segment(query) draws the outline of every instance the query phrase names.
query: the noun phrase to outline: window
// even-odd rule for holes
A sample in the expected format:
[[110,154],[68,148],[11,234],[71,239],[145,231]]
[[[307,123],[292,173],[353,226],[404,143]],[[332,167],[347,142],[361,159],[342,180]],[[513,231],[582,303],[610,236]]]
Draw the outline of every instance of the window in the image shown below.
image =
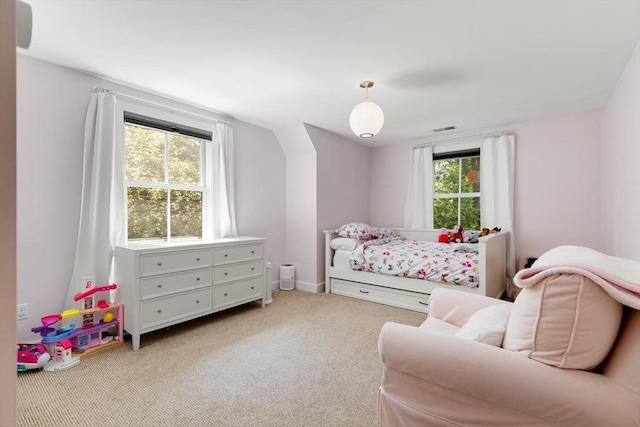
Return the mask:
[[454,225],[459,224],[465,229],[472,230],[480,230],[480,149],[475,149],[433,154],[434,188],[433,212],[434,228],[438,229],[443,227],[451,229]]
[[211,172],[207,170],[207,154],[212,136],[211,132],[186,125],[173,123],[156,117],[150,117],[124,111],[124,183],[126,188],[127,240],[154,240],[201,239],[206,235],[208,212],[207,202],[210,197],[210,180]]

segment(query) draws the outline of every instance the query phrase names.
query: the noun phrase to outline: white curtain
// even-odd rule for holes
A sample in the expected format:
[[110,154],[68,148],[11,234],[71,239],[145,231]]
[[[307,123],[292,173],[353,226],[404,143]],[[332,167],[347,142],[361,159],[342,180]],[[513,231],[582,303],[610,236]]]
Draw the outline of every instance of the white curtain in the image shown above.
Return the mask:
[[405,207],[404,220],[404,227],[408,228],[423,229],[433,229],[433,149],[430,145],[426,147],[414,148],[411,152],[409,185]]
[[480,161],[481,205],[481,224],[487,228],[499,227],[503,231],[510,231],[507,250],[507,275],[512,278],[515,273],[515,254],[513,230],[514,204],[514,181],[515,135],[503,135],[502,136],[486,138],[481,142]]
[[218,174],[217,181],[218,185],[218,189],[217,193],[219,198],[217,205],[218,212],[214,217],[218,224],[215,229],[219,230],[219,237],[238,236],[236,225],[235,210],[234,158],[233,130],[228,124],[218,123],[216,127],[219,144],[219,162],[217,170]]
[[113,283],[113,255],[115,245],[124,242],[124,221],[123,148],[116,138],[116,96],[105,90],[97,90],[91,94],[85,122],[84,143],[83,178],[79,227],[74,266],[66,301],[66,307],[72,307],[76,305],[73,300],[74,295],[84,290],[89,280],[93,281],[95,287]]

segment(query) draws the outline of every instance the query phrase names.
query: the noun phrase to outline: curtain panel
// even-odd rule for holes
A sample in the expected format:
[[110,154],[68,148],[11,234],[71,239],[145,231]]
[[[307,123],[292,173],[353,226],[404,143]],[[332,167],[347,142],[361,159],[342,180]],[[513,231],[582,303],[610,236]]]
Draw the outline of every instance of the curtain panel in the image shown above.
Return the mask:
[[113,282],[113,254],[116,245],[124,242],[124,191],[123,178],[124,159],[123,148],[117,142],[116,96],[108,90],[98,90],[91,94],[85,122],[83,170],[83,179],[79,226],[75,258],[72,275],[65,303],[66,308],[74,306],[73,296],[87,287],[107,285]]
[[409,173],[409,184],[405,206],[404,223],[404,227],[408,228],[425,229],[433,229],[433,149],[430,145],[426,147],[414,148],[411,153]]
[[500,227],[502,231],[509,231],[507,250],[507,273],[510,278],[515,274],[515,253],[513,227],[514,207],[514,181],[515,135],[503,135],[499,137],[484,138],[481,143],[480,161],[481,205],[481,224],[488,228]]
[[233,130],[229,125],[222,123],[217,123],[216,127],[219,144],[219,149],[217,174],[218,192],[217,211],[214,215],[214,220],[217,223],[215,229],[217,229],[221,238],[228,237],[237,236],[235,208],[234,150]]

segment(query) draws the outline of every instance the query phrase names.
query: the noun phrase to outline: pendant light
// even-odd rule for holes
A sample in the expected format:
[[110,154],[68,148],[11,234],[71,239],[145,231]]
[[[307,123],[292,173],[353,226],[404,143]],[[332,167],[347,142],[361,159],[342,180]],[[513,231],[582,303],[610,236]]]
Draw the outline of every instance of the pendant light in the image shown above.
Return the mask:
[[353,132],[358,136],[362,138],[370,138],[376,135],[382,128],[384,121],[384,115],[382,109],[375,103],[367,100],[368,88],[373,87],[374,82],[370,81],[364,81],[359,86],[365,89],[365,101],[355,106],[350,115],[350,126]]

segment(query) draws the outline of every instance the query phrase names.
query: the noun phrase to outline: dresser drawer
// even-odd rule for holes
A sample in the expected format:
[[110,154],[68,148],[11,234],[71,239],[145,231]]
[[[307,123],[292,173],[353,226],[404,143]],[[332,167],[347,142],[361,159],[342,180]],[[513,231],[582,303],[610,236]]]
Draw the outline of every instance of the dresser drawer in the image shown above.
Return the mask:
[[141,302],[141,329],[150,328],[166,323],[173,322],[183,318],[211,310],[212,306],[212,287],[207,287],[201,289],[144,301]]
[[246,278],[257,275],[262,274],[262,260],[257,260],[259,261],[246,262],[238,264],[231,264],[222,266],[214,267],[214,283],[217,283]]
[[241,245],[218,248],[214,248],[214,253],[213,257],[214,261],[214,265],[226,264],[226,263],[258,259],[262,259],[263,255],[263,246],[260,244],[249,244],[247,245]]
[[211,269],[202,269],[187,272],[152,276],[141,279],[140,288],[140,298],[143,300],[205,286],[211,285],[212,281],[211,278],[212,276]]
[[142,276],[165,273],[167,272],[178,271],[211,266],[212,264],[212,253],[211,249],[196,250],[180,251],[167,253],[149,254],[145,254],[140,257],[141,261],[140,271]]
[[263,277],[259,275],[259,277],[227,284],[214,286],[214,295],[213,299],[214,308],[217,308],[232,305],[237,303],[259,299],[263,297]]

